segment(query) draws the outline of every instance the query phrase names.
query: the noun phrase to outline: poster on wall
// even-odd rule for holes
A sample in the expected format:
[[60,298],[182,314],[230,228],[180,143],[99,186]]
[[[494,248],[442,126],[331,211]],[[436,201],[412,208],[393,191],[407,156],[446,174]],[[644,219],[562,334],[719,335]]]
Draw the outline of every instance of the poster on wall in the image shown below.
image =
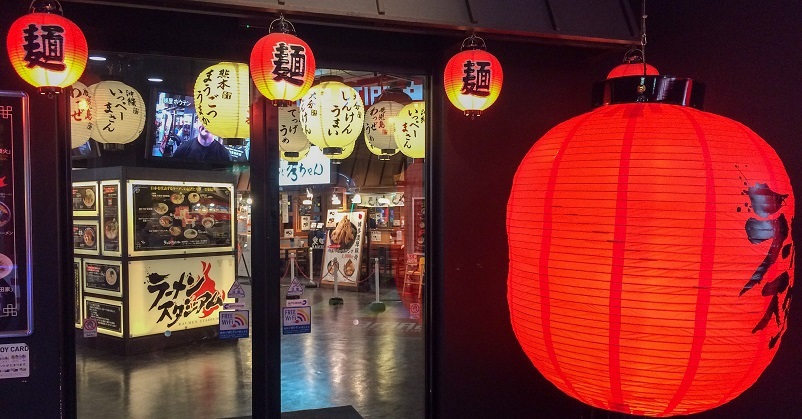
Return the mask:
[[234,207],[233,184],[219,183],[196,183],[161,181],[144,181],[130,180],[127,187],[128,197],[128,252],[130,256],[174,254],[179,253],[203,253],[211,251],[233,251],[234,223],[232,219],[232,211]]
[[74,220],[73,229],[73,245],[75,254],[94,255],[99,255],[99,250],[97,233],[98,227],[98,221],[80,220]]
[[98,187],[96,182],[76,182],[72,184],[72,208],[74,216],[94,216],[98,215]]
[[120,185],[119,181],[103,181],[100,183],[101,197],[101,231],[104,233],[100,236],[102,243],[102,251],[103,255],[112,256],[121,256],[119,233],[120,213]]
[[81,259],[75,257],[73,261],[74,275],[74,308],[74,326],[80,330],[83,326],[83,306],[81,302],[82,300],[82,270]]
[[123,324],[124,314],[122,302],[88,296],[84,296],[84,311],[86,318],[94,318],[97,322],[97,333],[120,337],[124,336]]
[[235,302],[226,295],[234,282],[235,274],[235,257],[231,255],[216,256],[133,261],[129,262],[127,285],[129,300],[130,324],[130,337],[136,337],[159,334],[169,331],[176,331],[218,325],[218,313],[225,303]]
[[83,292],[90,293],[122,297],[122,287],[123,282],[121,262],[102,260],[84,259],[83,264],[83,275],[84,281]]
[[28,96],[22,92],[0,91],[0,337],[26,336],[32,333],[31,252],[29,240],[31,228],[29,216],[30,212],[29,151],[29,129]]
[[339,285],[356,287],[359,281],[362,252],[362,245],[364,241],[366,214],[365,210],[356,212],[329,213],[326,217],[333,217],[334,228],[327,229],[324,260],[322,275],[322,281],[332,283],[337,279]]

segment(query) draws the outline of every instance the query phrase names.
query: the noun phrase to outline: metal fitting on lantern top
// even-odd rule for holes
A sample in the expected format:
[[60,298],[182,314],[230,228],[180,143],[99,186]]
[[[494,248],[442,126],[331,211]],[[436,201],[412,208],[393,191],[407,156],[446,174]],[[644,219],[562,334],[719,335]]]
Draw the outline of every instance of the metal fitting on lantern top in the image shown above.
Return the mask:
[[593,108],[605,105],[625,103],[659,103],[686,106],[701,110],[703,109],[705,87],[704,83],[685,78],[661,75],[651,75],[647,76],[633,76],[612,78],[594,84],[592,94]]

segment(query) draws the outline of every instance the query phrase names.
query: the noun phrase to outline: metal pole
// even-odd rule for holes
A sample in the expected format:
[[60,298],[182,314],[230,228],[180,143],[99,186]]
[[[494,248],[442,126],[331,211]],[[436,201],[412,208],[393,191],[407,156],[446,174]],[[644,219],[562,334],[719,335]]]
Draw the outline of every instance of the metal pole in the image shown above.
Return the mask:
[[386,307],[384,303],[380,301],[380,275],[379,258],[375,258],[375,266],[374,270],[375,274],[375,288],[376,298],[375,302],[371,303],[369,307],[371,311],[377,311],[381,312],[385,311]]
[[308,256],[309,264],[308,270],[309,272],[309,280],[311,284],[309,285],[315,285],[313,286],[317,287],[317,285],[314,280],[313,265],[314,267],[313,260],[313,250],[311,246],[310,245],[309,252],[309,258]]
[[290,255],[290,261],[291,265],[290,269],[291,275],[291,280],[295,280],[296,276],[295,275],[295,262],[296,264],[295,258],[296,256],[294,250]]

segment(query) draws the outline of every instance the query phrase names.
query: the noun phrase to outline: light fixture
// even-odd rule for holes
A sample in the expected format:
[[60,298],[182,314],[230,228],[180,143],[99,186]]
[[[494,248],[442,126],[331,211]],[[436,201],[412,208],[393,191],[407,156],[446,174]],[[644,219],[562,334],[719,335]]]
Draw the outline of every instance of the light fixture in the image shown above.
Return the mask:
[[251,199],[250,197],[246,199],[246,203],[249,205],[251,205],[253,202],[252,197]]
[[332,195],[332,197],[331,201],[333,205],[339,205],[341,204],[341,200],[335,191]]
[[497,99],[501,90],[503,79],[503,72],[500,64],[495,56],[486,51],[486,45],[483,39],[473,34],[463,41],[460,52],[453,56],[446,65],[444,73],[444,86],[446,94],[453,105],[472,118],[480,116],[482,111],[491,106]]
[[354,204],[358,204],[362,203],[362,199],[361,194],[357,193],[355,194],[354,194],[351,200],[352,203]]
[[318,83],[309,90],[300,101],[301,117],[301,125],[309,141],[322,149],[324,155],[335,155],[341,153],[346,146],[353,143],[358,137],[362,131],[364,122],[364,107],[362,99],[354,89],[343,83],[343,78],[338,76],[321,76]]
[[305,198],[302,202],[303,205],[312,205],[313,201],[312,202],[313,196],[313,195],[311,191],[307,188],[306,199]]
[[211,133],[222,138],[250,138],[250,122],[249,118],[250,102],[249,92],[250,88],[249,70],[246,64],[231,62],[220,62],[201,71],[197,78],[194,86],[195,106],[200,123]]
[[395,125],[395,131],[394,136],[396,144],[399,149],[404,155],[414,158],[421,158],[425,157],[425,106],[423,102],[413,102],[403,107],[398,116]]
[[305,42],[296,36],[294,26],[281,15],[279,19],[274,20],[269,27],[269,34],[260,39],[253,47],[250,59],[251,73],[254,84],[260,92],[276,106],[287,106],[299,99],[308,91],[314,81],[315,65],[315,59],[311,49]]
[[88,141],[94,128],[93,120],[95,109],[94,109],[92,97],[87,86],[80,82],[76,81],[69,89],[70,95],[70,119],[71,147],[76,148],[82,145]]
[[90,55],[88,58],[89,60],[99,62],[103,62],[107,61],[107,58],[103,56],[95,55]]
[[147,79],[148,81],[156,83],[160,83],[164,81],[162,80],[164,79],[156,77],[152,77]]
[[295,103],[290,105],[278,108],[278,122],[279,146],[281,153],[281,157],[289,161],[289,159],[296,159],[300,160],[302,152],[305,151],[304,156],[309,153],[310,143],[306,137],[300,124],[300,111]]
[[514,178],[507,209],[509,260],[507,295],[512,328],[527,357],[549,381],[573,398],[599,408],[641,416],[691,415],[725,404],[752,386],[776,354],[788,323],[788,311],[794,276],[790,223],[795,214],[793,188],[778,154],[759,136],[741,123],[702,110],[704,86],[691,80],[664,76],[638,76],[607,79],[594,87],[595,110],[559,124],[538,140],[524,157]]
[[389,160],[391,155],[395,155],[398,151],[394,135],[397,116],[403,107],[412,102],[411,98],[403,92],[402,88],[398,86],[392,86],[388,88],[376,99],[376,103],[367,109],[365,117],[365,124],[364,128],[365,132],[364,138],[370,152],[378,156],[379,160]]
[[78,80],[83,73],[86,66],[88,51],[86,39],[80,28],[68,19],[64,18],[60,3],[55,0],[34,0],[30,7],[30,13],[19,18],[10,26],[6,42],[7,51],[13,68],[22,79],[38,89],[40,93],[52,95],[71,85]]
[[377,201],[379,205],[389,206],[391,202],[390,199],[387,198],[383,196],[384,197],[378,198],[378,200]]
[[129,143],[137,139],[144,129],[146,114],[146,110],[144,100],[137,90],[130,86],[118,81],[100,81],[88,87],[88,91],[93,101],[95,112],[93,118],[94,125],[91,137],[98,142],[103,143],[106,149],[118,149],[124,144]]

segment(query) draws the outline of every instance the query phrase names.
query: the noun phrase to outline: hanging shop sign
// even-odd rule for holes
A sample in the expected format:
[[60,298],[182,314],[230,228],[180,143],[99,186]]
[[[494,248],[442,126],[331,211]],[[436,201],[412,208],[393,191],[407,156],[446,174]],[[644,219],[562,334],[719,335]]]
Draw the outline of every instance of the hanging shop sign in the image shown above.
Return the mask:
[[306,156],[296,163],[290,163],[284,159],[280,160],[279,173],[279,186],[286,186],[331,184],[331,160],[325,157],[319,147],[313,145],[309,150]]
[[444,88],[448,98],[454,106],[463,111],[465,115],[473,118],[481,115],[481,112],[491,106],[497,99],[501,90],[503,79],[503,71],[497,58],[486,50],[484,39],[473,35],[463,40],[462,51],[453,56],[447,64],[444,73]]
[[30,240],[31,234],[30,215],[30,188],[29,129],[28,96],[22,92],[0,91],[0,337],[25,336],[32,332],[32,262]]
[[512,328],[526,355],[546,379],[570,396],[596,407],[641,416],[691,415],[731,401],[753,384],[777,353],[787,326],[794,276],[794,246],[791,232],[795,206],[792,185],[778,155],[762,138],[741,123],[700,110],[704,86],[691,80],[662,76],[636,76],[607,79],[593,89],[598,108],[556,126],[535,143],[523,159],[514,178],[507,209],[509,255],[508,298]]
[[339,284],[354,287],[358,285],[359,281],[362,252],[362,244],[364,240],[366,216],[366,211],[343,212],[339,213],[330,210],[327,214],[327,225],[334,225],[332,229],[327,229],[322,281],[332,283],[337,279]]
[[138,337],[201,327],[218,325],[218,314],[224,304],[236,302],[226,292],[232,286],[235,276],[235,257],[231,255],[221,255],[175,259],[163,259],[131,261],[128,267],[128,281],[130,337]]
[[121,256],[120,240],[119,233],[121,216],[120,207],[120,181],[103,181],[100,183],[101,197],[101,223],[100,230],[104,233],[100,236],[102,244],[102,254],[106,256]]
[[127,182],[128,206],[128,252],[130,256],[153,255],[163,255],[181,253],[199,253],[213,251],[233,251],[234,224],[232,218],[232,209],[234,205],[233,185],[224,183],[196,183],[161,181],[145,181],[131,180]]

